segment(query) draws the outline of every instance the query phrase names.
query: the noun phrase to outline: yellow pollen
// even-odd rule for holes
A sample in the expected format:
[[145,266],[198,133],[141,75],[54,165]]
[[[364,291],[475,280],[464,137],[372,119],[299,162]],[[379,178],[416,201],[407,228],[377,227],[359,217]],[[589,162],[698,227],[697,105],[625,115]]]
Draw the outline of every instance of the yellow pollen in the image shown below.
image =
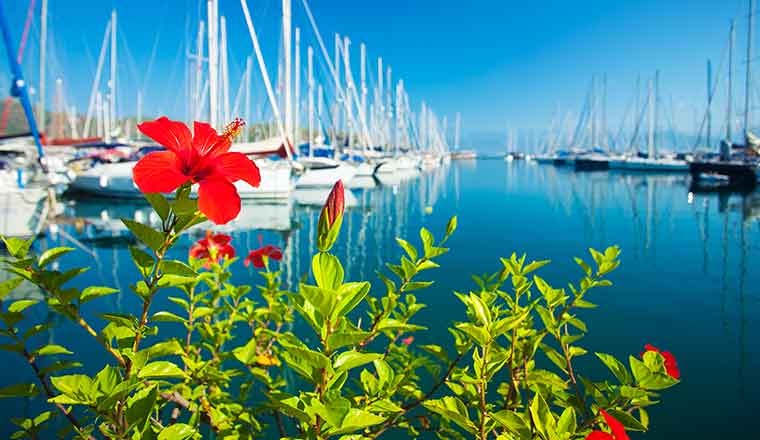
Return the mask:
[[240,118],[236,118],[226,126],[222,136],[223,137],[231,141],[232,140],[239,135],[243,128],[246,123]]

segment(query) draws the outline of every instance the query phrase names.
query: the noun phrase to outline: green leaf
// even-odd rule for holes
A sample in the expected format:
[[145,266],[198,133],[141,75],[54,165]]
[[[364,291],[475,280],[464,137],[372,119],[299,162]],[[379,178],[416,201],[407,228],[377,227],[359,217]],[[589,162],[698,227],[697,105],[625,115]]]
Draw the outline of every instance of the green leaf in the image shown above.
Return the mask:
[[603,362],[618,380],[621,384],[628,385],[632,384],[632,378],[630,374],[624,365],[613,356],[608,354],[602,353],[595,353],[598,358]]
[[58,355],[61,354],[74,354],[64,347],[60,345],[52,344],[48,344],[36,350],[34,353],[35,356]]
[[[662,370],[652,371],[648,365],[633,356],[629,356],[629,361],[630,367],[637,384],[642,388],[649,390],[660,390],[668,388],[678,383],[678,381],[670,377],[664,371],[664,366]],[[654,352],[645,352],[645,360],[648,354],[660,356]]]
[[412,261],[417,261],[418,255],[416,248],[412,244],[407,241],[397,237],[396,239],[397,243],[401,246]]
[[423,243],[424,255],[426,258],[430,258],[430,252],[433,247],[434,243],[434,238],[431,232],[424,227],[420,229],[420,237]]
[[352,408],[344,418],[340,427],[335,433],[338,434],[345,434],[360,431],[383,422],[387,419],[385,418],[360,409]]
[[0,283],[0,300],[4,299],[4,298],[20,285],[24,280],[23,278],[19,277],[13,277],[15,278],[10,278]]
[[38,300],[19,300],[12,303],[8,306],[8,311],[12,313],[21,313],[27,308],[38,303]]
[[497,423],[511,432],[523,438],[530,438],[530,427],[526,421],[516,412],[508,410],[502,410],[491,414],[491,416]]
[[96,298],[100,297],[105,296],[119,292],[119,290],[114,288],[99,286],[91,286],[84,289],[80,297],[80,303],[85,303]]
[[26,256],[34,240],[23,240],[18,238],[12,237],[7,238],[2,236],[3,243],[4,242],[9,254],[10,254],[16,258],[22,258]]
[[166,361],[156,361],[146,364],[138,373],[138,377],[143,378],[167,377],[178,378],[182,378],[186,376],[185,372],[172,362]]
[[165,237],[164,234],[148,226],[128,219],[122,218],[121,220],[128,229],[141,241],[154,251],[158,251],[163,245],[165,241]]
[[333,310],[332,319],[335,320],[347,314],[357,306],[366,297],[370,290],[371,286],[369,282],[353,282],[342,285],[338,291],[337,304]]
[[334,290],[338,290],[343,283],[344,277],[344,270],[338,258],[326,252],[319,252],[312,258],[312,270],[317,286],[323,289]]
[[352,346],[358,344],[372,334],[370,332],[360,331],[339,331],[331,334],[328,338],[328,346],[333,350],[347,346]]
[[159,311],[154,314],[150,319],[151,322],[170,322],[185,323],[186,321],[185,319],[173,313],[166,311]]
[[196,429],[189,425],[181,423],[177,423],[164,428],[158,435],[157,440],[186,440],[192,437],[197,433]]
[[47,250],[40,257],[38,261],[38,267],[43,268],[61,256],[65,254],[74,250],[74,248],[66,247],[58,247]]
[[556,430],[558,435],[567,434],[574,434],[577,428],[576,418],[574,409],[571,407],[567,407],[562,413],[557,423]]
[[621,423],[622,423],[627,430],[636,431],[645,431],[648,429],[640,421],[627,412],[618,410],[613,408],[607,410],[609,414]]
[[137,392],[127,400],[127,404],[126,417],[127,421],[130,426],[136,426],[141,433],[145,428],[157,399],[158,393],[157,386],[151,386]]
[[172,275],[189,278],[195,278],[198,274],[191,267],[184,263],[180,261],[176,260],[162,260],[159,267],[162,274],[167,275]]
[[447,224],[446,233],[446,238],[447,238],[453,234],[457,228],[457,222],[458,224],[457,216],[452,216]]
[[16,384],[0,388],[0,398],[19,397],[32,397],[36,396],[39,392],[38,387],[34,384]]
[[167,356],[180,355],[184,353],[183,347],[179,343],[176,339],[171,339],[171,340],[160,342],[146,349],[145,350],[147,354],[147,358],[150,359]]
[[452,396],[447,396],[440,399],[433,399],[424,401],[422,405],[429,410],[449,419],[472,434],[475,434],[477,428],[473,422],[469,419],[467,408],[463,402],[457,398]]
[[129,250],[133,261],[135,265],[144,277],[148,277],[149,276],[155,262],[152,256],[138,248],[134,246],[129,246]]
[[89,404],[93,402],[94,383],[91,377],[81,374],[70,375],[51,377],[51,383],[62,395],[58,396],[50,401],[71,404]]
[[335,360],[333,367],[338,373],[349,370],[364,365],[382,357],[382,354],[376,353],[364,353],[353,351],[348,351],[340,354]]
[[326,318],[330,316],[336,301],[337,301],[337,292],[330,290],[304,284],[300,284],[299,292],[303,298],[317,310],[322,316]]
[[581,259],[577,257],[575,257],[575,261],[584,271],[586,275],[590,277],[592,274],[592,269]]
[[144,196],[149,203],[162,220],[165,222],[168,217],[170,210],[170,206],[168,200],[162,194],[158,193],[145,193]]
[[486,330],[471,323],[460,323],[456,324],[456,328],[467,334],[470,338],[481,346],[485,346],[490,340],[490,336]]

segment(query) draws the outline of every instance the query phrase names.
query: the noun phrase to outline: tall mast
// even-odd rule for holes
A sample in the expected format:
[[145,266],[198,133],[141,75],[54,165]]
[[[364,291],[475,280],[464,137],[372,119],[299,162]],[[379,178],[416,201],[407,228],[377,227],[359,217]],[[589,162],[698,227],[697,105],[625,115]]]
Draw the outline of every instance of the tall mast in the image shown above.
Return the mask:
[[751,68],[753,60],[753,50],[752,50],[754,26],[755,9],[756,5],[755,0],[750,0],[749,22],[748,33],[747,57],[746,64],[747,65],[746,72],[745,99],[745,113],[744,118],[745,144],[748,145],[749,143],[748,135],[750,131],[750,121],[751,113],[750,109],[751,85]]
[[608,149],[608,145],[607,143],[608,139],[607,130],[607,74],[605,73],[603,74],[602,93],[602,119],[601,124],[602,146],[606,149]]
[[[117,14],[115,10],[112,10],[111,19],[112,23],[111,42],[110,65],[110,71],[109,92],[107,99],[109,109],[108,120],[109,122],[108,127],[109,131],[116,126],[116,85],[117,47]],[[106,133],[106,136],[110,136],[110,133]]]
[[592,148],[596,148],[598,141],[598,135],[597,128],[598,124],[597,117],[597,102],[596,77],[592,76],[591,106],[590,104],[591,111],[591,122]]
[[350,98],[355,86],[353,83],[351,73],[350,50],[350,39],[346,35],[343,39],[343,56],[345,71],[346,92],[345,101],[345,106],[347,131],[348,147],[351,148],[355,128],[353,122],[353,108],[352,101]]
[[648,130],[647,142],[648,152],[648,156],[650,159],[654,159],[654,113],[653,108],[654,104],[653,89],[653,81],[650,79],[648,82],[648,100],[647,104]]
[[247,125],[252,123],[251,104],[251,97],[252,75],[252,57],[248,56],[246,59],[245,89],[245,103],[244,116],[247,124],[244,128],[244,138],[246,141],[250,141],[250,125]]
[[138,124],[142,122],[142,101],[143,97],[142,92],[143,91],[139,90],[137,92],[137,109],[136,124]]
[[[108,40],[111,30],[111,24],[110,20],[107,24],[102,42],[95,74],[91,90],[85,121],[83,136],[88,136],[90,127],[91,120],[94,110],[96,115],[96,119],[101,117],[98,109],[96,101],[102,72]],[[98,132],[98,136],[102,136],[102,132]]]
[[[360,43],[360,75],[361,99],[360,103],[361,109],[360,113],[363,120],[362,121],[363,125],[367,124],[366,116],[367,112],[367,97],[366,74],[366,47],[364,43]],[[368,144],[366,147],[370,147]]]
[[659,115],[660,107],[660,71],[656,70],[655,74],[654,93],[654,122],[653,147],[654,155],[657,156],[657,145],[660,140],[660,125],[659,127],[660,119]]
[[221,70],[220,74],[221,78],[222,111],[222,124],[229,122],[231,118],[230,113],[229,84],[228,53],[227,41],[226,22],[225,16],[220,16],[220,45],[219,62]]
[[712,82],[712,69],[711,62],[708,58],[707,63],[707,92],[706,129],[706,142],[708,146],[711,144],[711,135],[712,115],[711,110],[712,94],[711,90]]
[[282,4],[283,36],[284,66],[284,95],[285,129],[291,146],[293,142],[293,116],[291,92],[291,83],[292,73],[291,58],[292,54],[291,7],[291,0],[283,0]]
[[313,50],[311,46],[308,46],[307,51],[307,68],[308,102],[308,131],[307,140],[309,148],[309,156],[313,158],[314,120],[314,89],[313,66]]
[[218,84],[219,75],[218,70],[218,22],[217,17],[218,7],[217,0],[208,0],[207,6],[208,8],[208,29],[209,51],[208,65],[209,75],[208,81],[209,85],[209,105],[210,115],[209,119],[211,127],[218,128],[218,99],[219,95]]
[[294,136],[293,141],[295,146],[298,147],[299,143],[300,131],[299,123],[301,103],[300,96],[300,73],[301,69],[300,64],[300,30],[297,26],[295,29],[295,40],[294,51],[295,55],[294,66],[294,116],[293,126],[294,128]]
[[380,134],[381,144],[387,148],[388,142],[384,135],[384,119],[385,115],[383,101],[384,94],[383,93],[383,61],[382,57],[378,57],[377,64],[377,100],[375,104],[376,107],[378,131]]
[[40,70],[39,97],[38,110],[39,124],[39,128],[43,133],[46,132],[45,110],[46,74],[46,65],[47,19],[47,0],[42,0],[40,22],[41,20],[40,41]]
[[205,23],[201,20],[199,24],[199,29],[197,37],[196,71],[195,79],[195,83],[193,95],[193,106],[192,119],[195,120],[201,119],[201,112],[204,104],[201,101],[201,97],[203,85],[202,81],[203,73],[202,75],[204,50],[204,39],[203,39],[205,27]]
[[338,90],[341,90],[341,71],[340,67],[342,63],[341,61],[343,57],[342,52],[341,38],[339,34],[335,33],[335,50],[334,57],[335,79],[336,101],[334,108],[333,123],[333,137],[337,146],[337,141],[338,133],[341,128],[341,121],[340,116],[343,110],[340,102],[342,94],[338,93]]
[[730,28],[728,70],[728,80],[727,105],[726,141],[730,145],[732,142],[733,107],[733,56],[735,41],[735,20],[731,20]]

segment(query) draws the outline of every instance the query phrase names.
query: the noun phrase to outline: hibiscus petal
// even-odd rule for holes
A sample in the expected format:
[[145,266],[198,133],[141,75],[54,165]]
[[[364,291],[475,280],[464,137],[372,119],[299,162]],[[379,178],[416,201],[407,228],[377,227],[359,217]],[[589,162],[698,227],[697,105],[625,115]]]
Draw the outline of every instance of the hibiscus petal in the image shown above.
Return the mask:
[[615,440],[615,438],[610,434],[605,432],[599,431],[594,431],[589,434],[588,435],[585,440]]
[[629,437],[626,432],[622,423],[610,415],[604,410],[601,410],[600,413],[602,414],[612,433],[612,437],[616,440],[629,440]]
[[254,187],[258,187],[261,179],[259,170],[253,161],[249,159],[242,153],[230,152],[217,156],[217,166],[220,171],[233,181],[242,180]]
[[193,138],[192,143],[193,147],[199,155],[203,156],[220,154],[226,152],[228,148],[220,152],[217,146],[223,139],[212,126],[206,123],[196,121],[194,123]]
[[162,117],[153,121],[144,122],[138,125],[138,129],[144,134],[168,149],[175,152],[182,158],[189,158],[192,147],[192,138],[189,129],[184,123],[177,121],[172,121],[166,117]]
[[672,353],[664,350],[661,354],[664,358],[664,364],[666,371],[668,375],[675,379],[680,379],[680,371],[677,365],[677,362],[675,358]]
[[180,162],[176,154],[171,151],[151,152],[139,160],[133,169],[133,179],[138,188],[144,193],[167,193],[173,191],[191,178],[185,175],[182,171]]
[[213,222],[217,224],[224,224],[234,219],[240,213],[241,202],[240,198],[234,185],[226,179],[208,179],[200,182],[198,193],[198,204],[199,210],[209,218]]

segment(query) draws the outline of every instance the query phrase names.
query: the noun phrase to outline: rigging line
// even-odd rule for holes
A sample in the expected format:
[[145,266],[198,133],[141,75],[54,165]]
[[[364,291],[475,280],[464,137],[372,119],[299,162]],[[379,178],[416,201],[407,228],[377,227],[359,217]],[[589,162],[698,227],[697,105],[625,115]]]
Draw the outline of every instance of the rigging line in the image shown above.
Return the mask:
[[157,48],[160,40],[161,32],[159,31],[156,35],[147,66],[145,72],[142,85],[141,90],[146,90],[152,71],[156,56],[157,52]]
[[[716,78],[709,92],[708,103],[708,107],[711,107],[713,98],[717,89],[719,83],[721,73],[723,69],[727,56],[728,47],[730,46],[730,37],[729,40],[724,47],[722,53],[720,61]],[[697,138],[694,145],[693,150],[696,150],[702,140],[702,132],[705,127],[709,111],[708,113],[706,108],[697,134]]]

